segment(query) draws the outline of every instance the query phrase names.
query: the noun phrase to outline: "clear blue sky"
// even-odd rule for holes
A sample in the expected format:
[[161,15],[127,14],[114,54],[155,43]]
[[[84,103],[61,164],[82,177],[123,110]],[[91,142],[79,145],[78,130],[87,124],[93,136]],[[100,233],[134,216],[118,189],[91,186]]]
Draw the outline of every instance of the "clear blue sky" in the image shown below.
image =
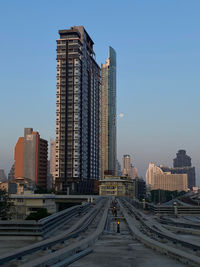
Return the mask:
[[150,161],[167,165],[172,165],[172,161],[178,149],[184,148],[192,158],[193,165],[197,167],[197,174],[199,178],[200,166],[200,125],[199,120],[200,108],[199,104],[200,98],[200,1],[177,0],[125,0],[121,1],[111,0],[107,1],[81,0],[72,1],[60,0],[14,0],[0,0],[0,87],[1,91],[0,118],[1,131],[0,136],[0,167],[8,171],[13,161],[14,146],[19,136],[23,136],[23,127],[31,127],[40,132],[42,138],[50,139],[55,137],[56,66],[56,40],[58,36],[58,30],[68,28],[75,25],[83,25],[86,29],[95,43],[96,60],[99,64],[103,63],[108,55],[108,46],[111,45],[117,52],[117,107],[118,113],[124,113],[124,118],[118,118],[118,158],[121,160],[123,154],[130,154],[134,159],[133,163],[138,167],[140,175],[144,175]]

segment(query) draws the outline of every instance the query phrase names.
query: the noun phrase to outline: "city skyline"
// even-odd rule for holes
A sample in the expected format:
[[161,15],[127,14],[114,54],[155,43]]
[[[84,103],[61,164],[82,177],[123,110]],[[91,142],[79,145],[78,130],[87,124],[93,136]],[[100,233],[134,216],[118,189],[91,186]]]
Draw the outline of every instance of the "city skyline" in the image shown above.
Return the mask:
[[[0,45],[1,49],[1,89],[3,102],[1,108],[2,115],[0,121],[2,128],[0,146],[0,168],[9,171],[14,161],[13,149],[18,137],[22,135],[22,129],[30,126],[38,130],[45,139],[55,138],[55,95],[56,81],[55,74],[56,64],[55,41],[58,37],[57,29],[68,28],[74,25],[83,25],[87,30],[95,42],[96,59],[99,65],[104,61],[109,45],[114,46],[118,54],[118,93],[117,104],[118,124],[118,159],[121,163],[123,154],[134,155],[134,163],[143,177],[149,162],[153,161],[157,163],[172,166],[172,161],[176,152],[180,149],[185,149],[192,158],[193,164],[196,168],[197,182],[199,186],[199,174],[200,166],[199,162],[198,137],[200,130],[198,119],[199,109],[198,105],[200,80],[198,80],[200,48],[199,28],[200,22],[197,11],[200,6],[198,2],[194,1],[192,6],[185,1],[174,3],[162,3],[155,1],[141,3],[137,2],[116,5],[109,25],[101,19],[101,25],[91,21],[101,17],[100,13],[108,13],[114,2],[106,3],[108,7],[105,11],[101,2],[94,7],[84,8],[84,4],[80,4],[79,16],[75,17],[68,14],[67,18],[59,14],[59,9],[63,15],[69,5],[63,3],[62,11],[56,5],[51,2],[46,10],[47,1],[42,3],[38,9],[36,2],[27,5],[25,1],[20,1],[13,4],[13,10],[9,9],[9,3],[1,3],[1,22],[3,26],[0,33],[4,37]],[[117,17],[122,13],[126,15],[123,20],[118,21]],[[126,48],[121,41],[126,39]],[[69,3],[71,8],[75,7],[73,3]],[[122,37],[119,41],[119,32]],[[59,16],[53,16],[57,12]],[[86,20],[87,15],[91,14]]]

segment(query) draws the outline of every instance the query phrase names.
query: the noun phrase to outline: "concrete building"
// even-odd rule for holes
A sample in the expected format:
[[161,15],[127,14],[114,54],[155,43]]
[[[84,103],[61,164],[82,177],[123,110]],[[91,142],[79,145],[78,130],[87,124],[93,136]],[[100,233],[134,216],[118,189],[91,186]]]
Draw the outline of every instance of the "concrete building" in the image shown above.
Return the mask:
[[20,220],[24,220],[31,212],[35,212],[40,208],[46,208],[49,213],[55,213],[56,211],[55,195],[51,194],[32,194],[28,193],[23,195],[12,194],[11,193],[10,198],[14,205],[13,212],[13,219]]
[[130,155],[124,155],[123,158],[123,176],[130,176],[131,174],[131,159]]
[[7,180],[7,176],[6,178],[5,171],[2,169],[0,169],[0,182],[6,182]]
[[99,195],[104,196],[126,196],[132,198],[133,198],[133,182],[131,179],[123,178],[125,177],[111,176],[105,176],[103,180],[102,178],[100,181],[99,190]]
[[18,178],[11,179],[8,183],[8,193],[10,194],[14,194],[21,195],[26,193],[27,192],[35,193],[34,192],[34,191],[36,188],[35,183],[30,179],[22,177],[16,177]]
[[25,128],[24,133],[24,137],[19,137],[19,138],[15,147],[14,160],[15,158],[14,168],[14,172],[15,172],[14,176],[15,178],[19,177],[23,177],[28,178],[35,182],[36,185],[41,187],[46,188],[47,184],[47,162],[48,146],[48,142],[40,137],[39,132],[34,132],[32,128]]
[[150,186],[151,190],[155,190],[159,189],[173,191],[177,190],[180,191],[188,191],[188,181],[187,174],[173,174],[169,172],[163,172],[161,168],[157,166],[153,163],[151,163],[150,162],[149,167],[146,173],[146,183]]
[[94,43],[86,31],[83,26],[75,26],[68,29],[59,31],[60,38],[57,41],[57,92],[56,115],[56,169],[55,174],[57,191],[91,193],[93,180],[99,180],[100,174],[100,69],[95,60],[95,54],[93,48]]
[[101,64],[101,177],[103,180],[105,173],[103,172],[111,173],[115,176],[117,173],[117,160],[116,156],[117,150],[116,145],[116,54],[115,50],[111,47],[109,47],[109,56],[105,64]]

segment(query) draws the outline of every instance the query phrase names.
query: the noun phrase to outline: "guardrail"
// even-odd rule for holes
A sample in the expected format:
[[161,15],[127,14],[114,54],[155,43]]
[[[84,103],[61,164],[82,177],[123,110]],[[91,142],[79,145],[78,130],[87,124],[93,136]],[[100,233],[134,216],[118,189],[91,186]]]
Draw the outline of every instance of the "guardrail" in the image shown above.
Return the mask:
[[[181,249],[174,248],[166,244],[164,244],[160,242],[149,237],[143,233],[135,226],[137,221],[137,220],[130,216],[125,210],[123,206],[119,200],[119,204],[123,214],[128,224],[130,230],[137,240],[141,241],[145,245],[166,255],[167,254],[181,262],[190,266],[200,266],[200,257],[197,256],[185,251],[179,250]],[[196,246],[193,246],[194,250],[196,250]]]
[[73,237],[75,237],[81,232],[85,230],[91,222],[96,216],[97,212],[103,207],[104,203],[104,200],[103,202],[97,201],[101,203],[99,203],[92,208],[87,214],[80,218],[80,219],[77,223],[73,225],[66,231],[53,237],[49,238],[46,239],[28,246],[18,249],[0,256],[0,265],[8,262],[13,260],[20,259],[25,256],[29,254],[31,254],[37,251],[46,249],[51,247],[59,243],[62,243],[69,239]]
[[[156,205],[151,203],[145,202],[145,209],[149,210],[155,214],[175,214],[175,208],[176,207],[172,206]],[[178,206],[177,204],[176,209],[177,214],[200,214],[200,206]],[[144,203],[139,201],[140,200],[135,199],[125,198],[130,202],[131,202],[133,206],[139,209],[143,209],[143,207]]]
[[[80,253],[80,251],[84,251],[85,250],[95,242],[103,232],[105,227],[106,222],[108,213],[108,209],[110,205],[110,201],[107,201],[107,204],[104,211],[100,221],[94,233],[93,233],[88,237],[69,246],[64,248],[45,256],[41,257],[40,258],[30,262],[29,261],[27,266],[27,264],[21,265],[21,267],[27,267],[25,266],[32,267],[53,266],[57,266],[61,267],[62,266],[66,266],[66,260],[74,255],[74,258],[76,258],[77,252]],[[56,264],[59,263],[58,265]]]

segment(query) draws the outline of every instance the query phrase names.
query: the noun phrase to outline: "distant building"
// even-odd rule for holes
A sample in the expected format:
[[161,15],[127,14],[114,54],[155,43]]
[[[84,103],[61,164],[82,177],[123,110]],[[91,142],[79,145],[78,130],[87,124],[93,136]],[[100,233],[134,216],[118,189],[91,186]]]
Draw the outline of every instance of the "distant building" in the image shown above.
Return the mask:
[[14,164],[13,164],[9,172],[8,177],[8,181],[12,179],[14,179]]
[[133,192],[134,192],[133,194],[135,198],[140,199],[144,199],[146,195],[146,185],[145,181],[141,178],[136,177],[133,181]]
[[45,188],[47,187],[47,166],[48,142],[40,137],[39,132],[34,132],[32,128],[25,128],[24,133],[24,137],[19,137],[19,138],[15,147],[15,155],[14,157],[15,161],[14,166],[15,178],[22,177],[28,178],[35,182],[36,185]]
[[187,154],[186,156],[186,151],[184,150],[179,150],[177,154],[176,153],[177,157],[173,160],[173,164],[174,168],[179,167],[191,167],[191,159]]
[[170,172],[173,174],[187,174],[188,178],[188,187],[191,191],[196,185],[196,180],[195,171],[195,167],[192,167],[191,158],[187,155],[185,150],[179,150],[177,154],[177,157],[173,160],[174,164],[173,163],[174,168],[162,166],[162,165],[160,166],[163,171],[166,172]]
[[188,191],[188,181],[187,174],[172,174],[169,172],[163,172],[161,168],[157,166],[153,163],[151,163],[150,162],[149,167],[146,173],[146,183],[150,186],[151,190],[155,190],[159,189],[173,191],[177,190],[178,191]]
[[114,176],[105,176],[103,180],[102,178],[100,181],[99,190],[99,195],[104,196],[126,196],[132,198],[133,198],[133,181],[130,179],[122,177]]
[[132,165],[131,163],[130,177],[133,179],[137,178],[138,176],[138,171],[136,167],[132,166]]
[[15,194],[19,195],[24,194],[27,192],[35,193],[34,192],[34,191],[36,188],[35,183],[30,179],[22,177],[18,177],[18,178],[11,179],[8,183],[8,193],[11,194]]
[[7,180],[7,178],[3,169],[0,169],[0,182],[6,182]]
[[8,192],[8,182],[0,182],[0,190],[4,190],[4,191]]
[[122,176],[122,174],[121,165],[119,161],[117,159],[117,176]]
[[26,193],[28,194],[21,195],[13,194],[9,196],[11,200],[14,204],[13,213],[13,217],[12,219],[20,220],[24,220],[31,212],[36,212],[40,208],[46,208],[49,213],[55,213],[56,211],[55,195],[53,194],[34,194]]
[[105,171],[112,173],[112,175],[116,175],[117,170],[116,169],[116,164],[117,160],[116,155],[116,54],[115,50],[111,47],[109,47],[109,56],[106,63],[101,65],[101,178],[104,178],[104,175],[106,175]]
[[124,155],[123,158],[123,176],[130,176],[131,174],[131,160],[130,155]]

